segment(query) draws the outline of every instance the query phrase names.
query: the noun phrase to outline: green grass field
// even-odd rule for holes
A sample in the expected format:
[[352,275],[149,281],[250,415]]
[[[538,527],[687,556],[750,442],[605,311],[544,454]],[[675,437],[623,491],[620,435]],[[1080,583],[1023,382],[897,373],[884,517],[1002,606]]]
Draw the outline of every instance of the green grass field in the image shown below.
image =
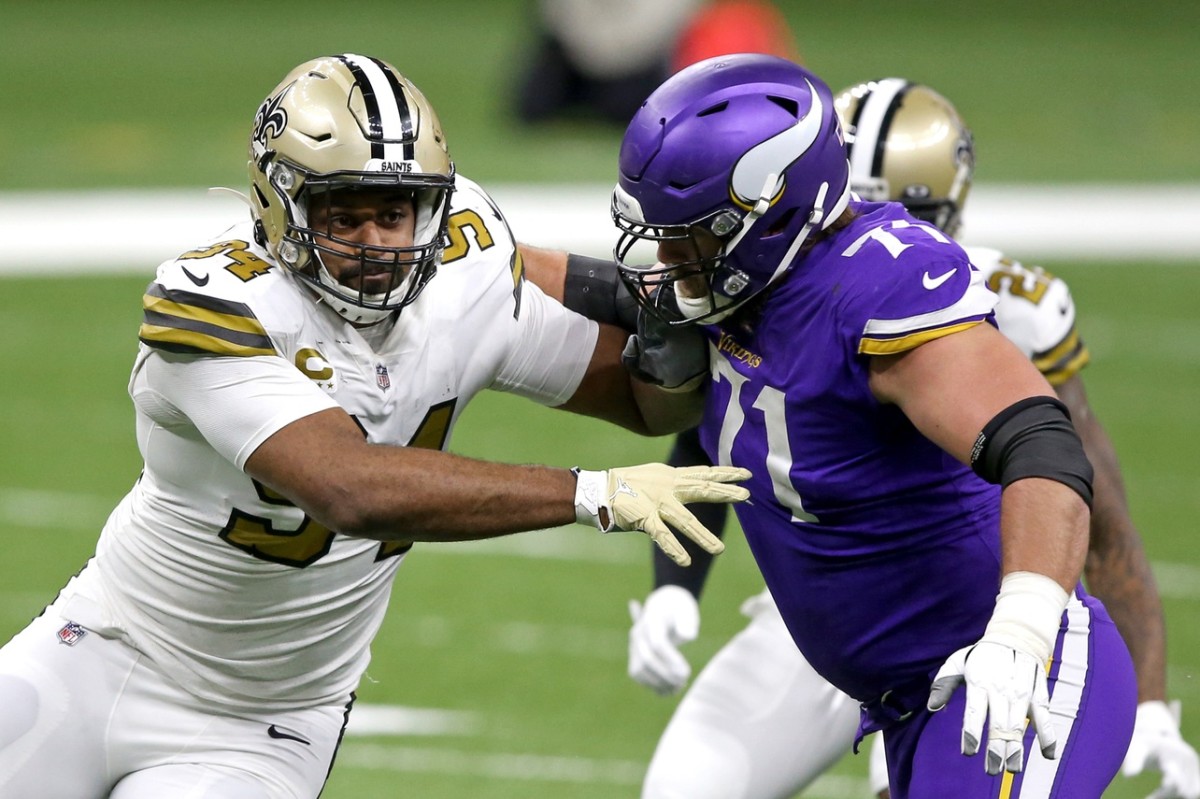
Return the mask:
[[[292,66],[317,55],[348,51],[383,56],[417,82],[437,109],[461,171],[479,181],[608,181],[613,178],[618,131],[570,120],[531,130],[519,127],[510,112],[512,83],[533,36],[532,0],[365,0],[343,10],[315,0],[248,4],[223,0],[188,5],[137,0],[61,5],[0,0],[0,76],[0,188],[168,185],[239,185],[244,179],[244,148],[256,106]],[[804,60],[836,90],[869,78],[898,75],[929,83],[954,100],[975,131],[982,182],[1194,181],[1200,178],[1200,115],[1194,33],[1200,27],[1200,5],[1188,0],[1163,0],[1137,9],[1119,0],[1095,0],[1084,7],[1033,0],[898,3],[891,0],[859,0],[842,7],[817,8],[799,0],[776,0],[789,19]]]
[[[439,112],[461,172],[483,182],[611,182],[620,130],[575,120],[522,129],[508,112],[508,91],[531,34],[531,0],[370,0],[343,7],[317,2],[164,4],[142,0],[65,4],[0,2],[0,190],[242,185],[247,129],[260,99],[293,65],[314,55],[353,50],[390,59],[421,86]],[[588,799],[635,796],[642,772],[676,701],[655,696],[625,677],[627,599],[643,596],[650,584],[648,544],[638,536],[602,536],[578,527],[517,537],[495,545],[418,545],[403,567],[360,701],[471,713],[472,726],[453,734],[348,738],[324,799],[406,796],[435,799],[567,796]],[[1197,183],[1200,179],[1195,41],[1200,3],[1168,0],[1144,8],[1109,0],[1077,6],[1028,0],[942,4],[871,0],[818,9],[797,0],[780,0],[807,62],[835,88],[891,73],[930,83],[955,101],[975,131],[980,162],[976,183]],[[0,397],[0,515],[8,544],[0,566],[0,642],[20,628],[88,558],[107,512],[135,479],[141,467],[125,385],[136,347],[141,292],[154,267],[146,263],[143,275],[55,279],[0,277],[0,339],[5,342]],[[1200,273],[1196,263],[1046,263],[1071,282],[1094,363],[1085,373],[1091,399],[1122,455],[1131,502],[1163,591],[1169,623],[1169,692],[1184,702],[1184,734],[1200,744],[1200,558],[1192,542],[1200,507],[1200,418],[1193,410],[1200,392]],[[467,411],[451,444],[457,452],[506,461],[598,466],[663,458],[669,441],[643,438],[504,396],[486,395]],[[688,650],[697,670],[742,623],[736,606],[760,584],[740,533],[733,532],[705,595],[703,634]],[[865,797],[865,758],[847,758],[806,796],[826,799]],[[1154,778],[1118,782],[1106,796],[1133,799],[1149,794]],[[1154,219],[1154,208],[1130,208],[1130,236]],[[62,236],[73,235],[70,217],[62,219]]]
[[[649,586],[648,546],[639,536],[601,536],[579,527],[510,539],[501,545],[418,545],[403,567],[360,701],[477,713],[471,731],[439,736],[349,738],[325,797],[331,799],[401,795],[431,797],[636,796],[636,784],[676,700],[656,697],[625,677],[626,601],[643,595]],[[135,345],[143,277],[101,277],[69,280],[8,279],[0,283],[0,335],[9,343],[0,395],[4,456],[0,463],[0,516],[9,542],[0,572],[0,640],[19,629],[87,558],[109,507],[124,493],[140,468],[125,385]],[[1200,273],[1184,264],[1052,264],[1070,282],[1083,313],[1080,325],[1095,358],[1085,373],[1092,401],[1121,452],[1133,508],[1163,586],[1170,634],[1170,692],[1184,701],[1184,734],[1200,742],[1200,560],[1191,541],[1200,506],[1200,467],[1192,449],[1200,437],[1200,419],[1191,410],[1200,391],[1200,325],[1192,304],[1200,292]],[[646,439],[503,395],[487,394],[465,414],[451,445],[458,452],[507,461],[602,465],[662,458],[667,440]],[[700,666],[743,623],[735,609],[759,584],[740,532],[729,533],[730,549],[718,562],[708,591],[701,639],[689,648],[693,663]],[[834,775],[807,795],[831,799],[856,795],[866,758],[845,758]],[[1150,780],[1119,781],[1108,796],[1133,799],[1149,792]]]

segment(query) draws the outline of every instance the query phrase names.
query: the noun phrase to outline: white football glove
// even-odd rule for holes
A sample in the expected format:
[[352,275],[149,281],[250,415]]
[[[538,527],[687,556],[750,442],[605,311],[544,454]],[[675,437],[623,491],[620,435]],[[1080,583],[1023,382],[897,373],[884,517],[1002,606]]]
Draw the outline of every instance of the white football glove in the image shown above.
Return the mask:
[[1147,799],[1200,799],[1200,755],[1180,736],[1177,703],[1168,704],[1162,701],[1146,701],[1138,705],[1132,739],[1123,762],[1122,773],[1127,777],[1135,776],[1147,768],[1162,771],[1162,784]]
[[927,707],[934,712],[944,707],[959,684],[967,683],[961,749],[963,755],[975,755],[981,741],[985,717],[988,722],[988,742],[985,766],[987,773],[997,776],[1001,771],[1020,772],[1024,764],[1022,740],[1027,716],[1034,726],[1042,753],[1048,760],[1057,757],[1057,737],[1051,721],[1045,664],[1052,653],[1068,595],[1052,578],[1029,572],[1013,572],[1004,577],[993,615],[980,641],[955,652],[935,675]]
[[678,647],[696,640],[699,632],[700,620],[698,602],[690,592],[678,585],[664,585],[651,592],[643,604],[630,599],[629,610],[633,624],[630,630],[628,672],[632,679],[663,695],[677,693],[690,679],[691,666]]
[[749,492],[744,488],[731,484],[749,479],[751,472],[740,468],[714,466],[672,467],[657,463],[594,472],[575,469],[577,480],[575,502],[577,519],[580,523],[593,525],[605,533],[613,530],[644,531],[674,561],[683,566],[691,565],[691,558],[671,531],[671,526],[712,554],[720,554],[725,546],[684,507],[684,503],[707,502],[738,503],[749,498]]

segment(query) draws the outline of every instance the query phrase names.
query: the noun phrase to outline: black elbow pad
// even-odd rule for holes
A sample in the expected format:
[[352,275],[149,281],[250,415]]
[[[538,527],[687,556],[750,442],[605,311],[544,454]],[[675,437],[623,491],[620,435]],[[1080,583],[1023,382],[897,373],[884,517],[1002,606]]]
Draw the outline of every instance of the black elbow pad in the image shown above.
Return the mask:
[[588,318],[601,323],[619,326],[631,333],[637,329],[638,304],[620,279],[615,262],[579,255],[573,253],[568,255],[564,289],[564,306]]
[[1001,411],[987,423],[977,439],[971,453],[970,463],[975,472],[989,482],[1006,486],[1017,480],[1028,477],[1041,477],[1063,483],[1079,494],[1090,509],[1093,497],[1092,484],[1094,473],[1080,439],[1071,422],[1068,408],[1059,400],[1049,396],[1037,396],[1022,400]]

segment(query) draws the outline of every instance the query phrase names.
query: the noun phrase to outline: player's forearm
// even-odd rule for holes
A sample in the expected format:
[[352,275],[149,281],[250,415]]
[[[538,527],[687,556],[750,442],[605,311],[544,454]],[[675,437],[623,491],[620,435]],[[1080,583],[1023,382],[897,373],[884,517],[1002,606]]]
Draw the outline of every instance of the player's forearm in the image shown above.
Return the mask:
[[653,435],[660,435],[679,432],[695,427],[700,421],[704,403],[704,388],[689,391],[675,392],[667,391],[631,378],[631,384],[636,403],[649,433]]
[[1059,395],[1070,409],[1074,423],[1094,469],[1094,500],[1091,518],[1089,548],[1085,570],[1085,579],[1089,592],[1102,601],[1130,650],[1137,676],[1139,701],[1162,700],[1166,698],[1166,635],[1162,604],[1142,541],[1129,512],[1123,477],[1113,443],[1090,407],[1082,380],[1076,376],[1058,388]]
[[1013,482],[1004,489],[1001,507],[1002,573],[1030,572],[1044,575],[1054,580],[1068,593],[1073,591],[1082,574],[1088,545],[1089,509],[1076,492],[1059,482],[1045,478],[1031,477]]
[[429,449],[368,444],[359,426],[341,409],[329,409],[294,421],[273,434],[254,451],[245,464],[246,473],[291,501],[317,522],[338,533],[381,540],[424,541],[477,539],[575,522],[575,477],[569,470],[484,462]]
[[576,478],[569,470],[538,466],[501,464],[470,459],[438,451],[373,447],[377,469],[363,464],[366,483],[356,508],[338,511],[334,529],[347,535],[384,540],[437,541],[475,540],[524,531],[556,527],[576,521],[574,501]]
[[1119,471],[1111,452],[1089,446],[1089,453],[1096,468],[1095,487],[1096,491],[1091,523],[1089,551],[1085,571],[1085,578],[1089,591],[1103,602],[1129,648],[1137,675],[1139,702],[1166,698],[1165,658],[1166,642],[1164,614],[1156,583],[1140,537],[1129,515]]
[[1103,602],[1126,643],[1131,655],[1137,677],[1139,702],[1166,699],[1165,658],[1165,625],[1162,605],[1155,587],[1153,575],[1138,542],[1137,551],[1105,550],[1092,549],[1088,554],[1085,577],[1089,591]]

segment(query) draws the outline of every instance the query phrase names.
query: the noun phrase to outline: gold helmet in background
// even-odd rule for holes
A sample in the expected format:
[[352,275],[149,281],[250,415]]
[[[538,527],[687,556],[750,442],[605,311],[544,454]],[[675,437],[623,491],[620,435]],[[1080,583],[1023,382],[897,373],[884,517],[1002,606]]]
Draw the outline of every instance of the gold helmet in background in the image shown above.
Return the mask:
[[[438,118],[422,93],[390,64],[375,58],[346,53],[307,61],[291,71],[258,108],[250,138],[248,168],[251,185],[251,205],[257,239],[281,263],[315,287],[332,308],[353,323],[375,322],[413,301],[435,272],[441,256],[454,181],[454,170]],[[416,216],[414,242],[412,247],[365,247],[309,227],[310,203],[347,189],[411,191]],[[373,294],[339,284],[322,263],[322,251],[334,252],[323,242],[336,241],[342,256],[349,248],[365,267],[391,270],[394,278],[388,291]]]
[[975,160],[972,134],[951,102],[929,87],[895,77],[861,83],[839,93],[834,102],[846,133],[850,160],[852,190],[866,201],[895,201],[904,204],[913,216],[932,223],[951,236],[957,232],[964,203],[972,182]]

